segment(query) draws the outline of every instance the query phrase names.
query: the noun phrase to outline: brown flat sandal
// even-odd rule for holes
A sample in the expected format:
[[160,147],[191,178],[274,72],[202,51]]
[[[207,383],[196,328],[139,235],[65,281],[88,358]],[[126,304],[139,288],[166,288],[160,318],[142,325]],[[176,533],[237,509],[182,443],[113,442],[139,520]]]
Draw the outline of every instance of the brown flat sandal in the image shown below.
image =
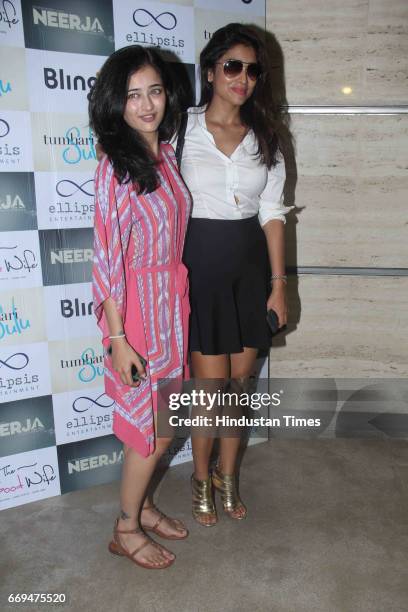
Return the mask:
[[[162,548],[147,535],[143,533],[143,530],[139,527],[129,530],[118,530],[118,519],[116,519],[113,534],[113,539],[109,544],[109,551],[115,555],[128,557],[134,563],[146,569],[165,569],[172,565],[175,559],[169,559],[160,565],[145,563],[134,558],[136,554],[149,544],[153,544],[157,548]],[[117,534],[129,534],[131,533],[135,534],[138,533],[142,533],[146,539],[144,543],[142,544],[131,553],[123,547]]]
[[[171,518],[166,515],[153,504],[147,507],[143,507],[141,511],[153,509],[160,515],[158,519],[155,524],[151,527],[146,526],[142,524],[144,530],[154,533],[160,537],[170,540],[181,540],[187,538],[189,532],[182,522],[177,519]],[[166,519],[172,522],[174,525],[182,527],[186,533],[180,536],[174,535],[170,535],[157,528],[162,521]]]

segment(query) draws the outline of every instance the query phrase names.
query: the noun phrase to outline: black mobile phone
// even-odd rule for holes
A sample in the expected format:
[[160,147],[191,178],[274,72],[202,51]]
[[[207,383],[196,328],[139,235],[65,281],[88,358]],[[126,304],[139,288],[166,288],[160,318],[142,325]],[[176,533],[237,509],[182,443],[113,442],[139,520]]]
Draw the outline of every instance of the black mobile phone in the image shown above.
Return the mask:
[[268,310],[266,318],[273,336],[274,335],[279,332],[279,321],[277,313],[272,309],[271,309],[269,310]]
[[[134,363],[132,365],[131,370],[131,374],[133,382],[138,382],[142,379],[141,378]],[[146,359],[142,356],[136,351],[136,353],[144,369],[146,367],[147,363]],[[112,355],[112,345],[109,345],[108,349],[107,350],[108,355]]]

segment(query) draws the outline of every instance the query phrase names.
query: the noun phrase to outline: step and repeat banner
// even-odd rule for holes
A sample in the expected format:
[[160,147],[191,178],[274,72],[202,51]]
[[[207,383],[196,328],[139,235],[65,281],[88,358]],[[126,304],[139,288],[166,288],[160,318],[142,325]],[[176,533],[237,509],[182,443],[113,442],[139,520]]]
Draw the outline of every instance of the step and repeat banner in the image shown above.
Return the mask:
[[[93,177],[96,165],[95,138],[88,125],[87,107],[89,92],[104,61],[114,50],[130,44],[154,45],[168,52],[168,58],[190,91],[195,92],[198,55],[213,31],[229,22],[237,21],[265,26],[265,0],[176,0],[172,2],[136,0],[2,0],[0,7],[0,510],[119,478],[123,459],[121,444],[111,432],[113,402],[104,394],[102,345],[92,310],[91,283],[94,199]],[[191,459],[191,443],[187,440],[169,451],[167,460],[176,463]]]

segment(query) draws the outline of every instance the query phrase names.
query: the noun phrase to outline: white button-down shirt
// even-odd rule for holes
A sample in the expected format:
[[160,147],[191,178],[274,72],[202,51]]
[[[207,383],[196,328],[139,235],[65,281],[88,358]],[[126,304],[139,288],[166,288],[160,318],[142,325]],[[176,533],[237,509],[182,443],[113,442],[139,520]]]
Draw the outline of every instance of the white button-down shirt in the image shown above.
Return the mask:
[[[257,144],[256,137],[251,129],[229,158],[217,148],[212,134],[207,130],[205,118],[204,107],[188,108],[188,118],[181,167],[181,174],[193,197],[192,217],[201,218],[237,220],[251,217],[258,214],[260,225],[265,225],[269,220],[276,219],[286,222],[285,216],[293,207],[284,207],[283,202],[283,189],[285,181],[285,166],[282,154],[278,155],[279,162],[268,171],[267,167],[256,158]],[[171,144],[176,148],[177,140]]]

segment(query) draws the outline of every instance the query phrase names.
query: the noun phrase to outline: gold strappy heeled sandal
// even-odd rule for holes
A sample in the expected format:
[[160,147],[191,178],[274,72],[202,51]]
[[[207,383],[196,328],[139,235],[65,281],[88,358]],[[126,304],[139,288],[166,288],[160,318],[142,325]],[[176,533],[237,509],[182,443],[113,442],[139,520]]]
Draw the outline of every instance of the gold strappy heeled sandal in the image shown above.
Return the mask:
[[[241,520],[246,518],[247,510],[239,496],[236,485],[236,480],[235,475],[226,475],[221,473],[217,465],[212,472],[212,482],[215,489],[219,491],[224,510],[230,517],[236,520]],[[241,515],[235,516],[231,514],[241,507],[245,509],[245,513]]]
[[[205,480],[197,480],[192,474],[191,478],[192,496],[192,514],[194,519],[202,526],[209,527],[215,525],[218,519],[214,503],[212,491],[212,486],[211,475]],[[208,523],[203,521],[205,514],[216,519],[212,522]]]

